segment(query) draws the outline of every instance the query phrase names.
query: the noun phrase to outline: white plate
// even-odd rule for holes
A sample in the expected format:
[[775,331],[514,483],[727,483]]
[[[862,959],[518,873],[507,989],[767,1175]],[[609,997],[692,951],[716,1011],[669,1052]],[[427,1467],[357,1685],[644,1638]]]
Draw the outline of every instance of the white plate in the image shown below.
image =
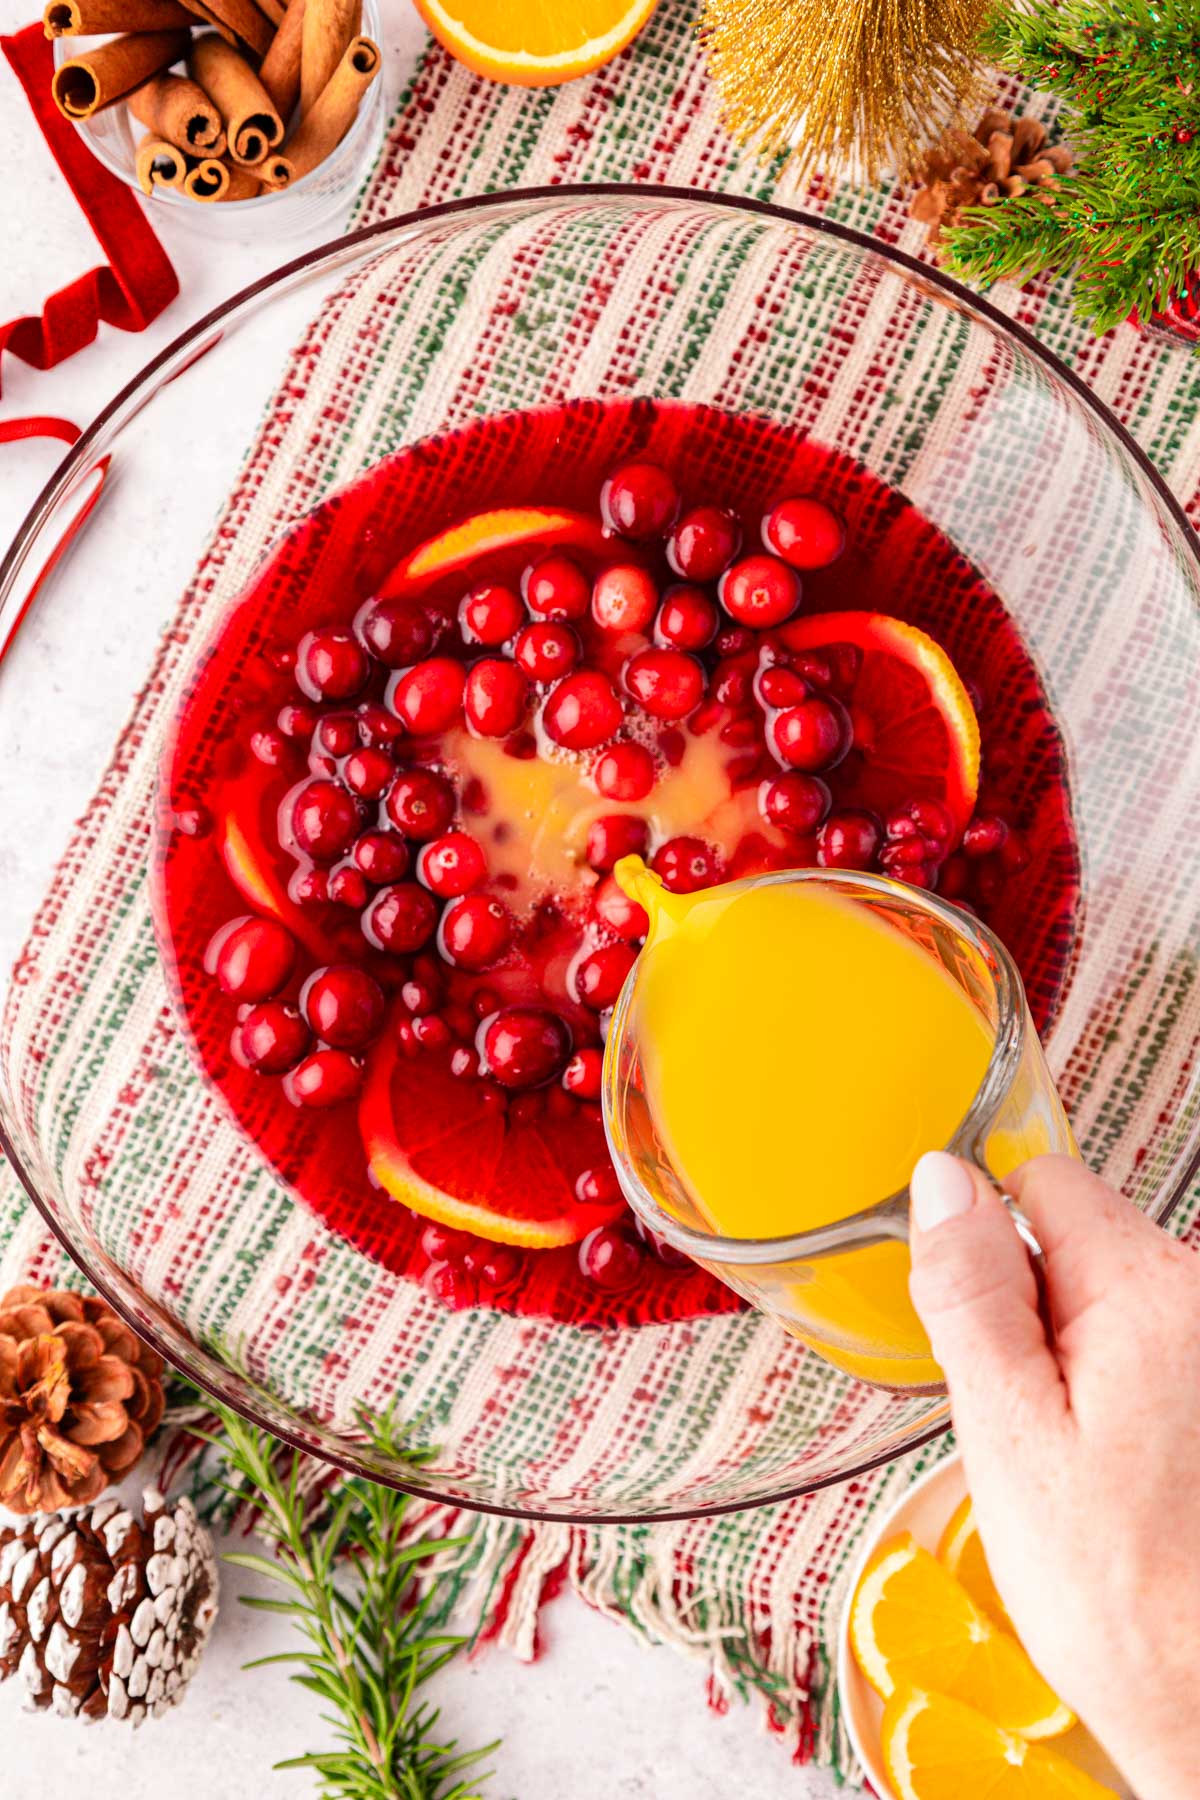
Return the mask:
[[[961,1458],[956,1455],[923,1474],[886,1515],[873,1526],[857,1560],[839,1630],[838,1657],[838,1681],[845,1723],[854,1751],[881,1800],[897,1800],[884,1768],[879,1744],[883,1704],[862,1673],[849,1648],[850,1607],[865,1565],[883,1539],[908,1531],[925,1548],[935,1553],[942,1533],[967,1491]],[[1107,1784],[1123,1800],[1135,1800],[1131,1792],[1084,1728],[1078,1727],[1047,1747],[1059,1749],[1100,1782]]]

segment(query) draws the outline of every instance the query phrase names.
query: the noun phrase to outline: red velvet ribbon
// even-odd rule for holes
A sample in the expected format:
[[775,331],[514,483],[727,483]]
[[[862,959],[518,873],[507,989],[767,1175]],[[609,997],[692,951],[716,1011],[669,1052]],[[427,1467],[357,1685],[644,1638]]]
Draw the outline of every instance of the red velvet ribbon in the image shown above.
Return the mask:
[[51,368],[94,341],[101,322],[132,332],[143,330],[179,294],[178,278],[132,191],[96,160],[76,127],[62,116],[52,98],[53,50],[38,22],[11,36],[0,37],[0,47],[21,84],[39,127],[108,260],[50,296],[40,316],[22,317],[0,327],[0,370],[6,349],[39,371]]

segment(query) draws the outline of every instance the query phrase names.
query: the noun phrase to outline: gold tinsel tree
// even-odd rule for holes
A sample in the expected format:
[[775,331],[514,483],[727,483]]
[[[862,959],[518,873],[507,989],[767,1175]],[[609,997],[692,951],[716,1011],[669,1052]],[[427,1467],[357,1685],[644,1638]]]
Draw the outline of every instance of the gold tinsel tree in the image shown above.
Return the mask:
[[975,108],[990,85],[981,73],[975,46],[993,0],[705,0],[699,29],[721,97],[725,121],[735,138],[770,156],[784,156],[797,179],[816,170],[847,172],[871,183],[887,172],[910,173],[926,145]]

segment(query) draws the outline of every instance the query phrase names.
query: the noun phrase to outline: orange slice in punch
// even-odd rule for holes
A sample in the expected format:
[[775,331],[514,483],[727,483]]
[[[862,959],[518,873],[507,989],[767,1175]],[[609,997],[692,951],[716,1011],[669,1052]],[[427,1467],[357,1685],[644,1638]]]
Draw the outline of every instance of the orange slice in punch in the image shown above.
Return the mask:
[[652,14],[657,0],[416,0],[419,12],[441,43],[470,69],[493,80],[524,86],[549,86],[570,80],[607,63],[630,42]]
[[395,566],[379,590],[384,598],[407,598],[415,596],[443,577],[467,571],[477,561],[508,551],[530,550],[535,547],[570,547],[599,558],[612,550],[596,518],[566,508],[510,507],[477,513],[418,545]]
[[942,1695],[900,1688],[887,1703],[881,1729],[881,1745],[889,1780],[898,1800],[1008,1800],[1117,1800],[1112,1788],[1101,1785],[1060,1754],[1005,1730],[972,1708]]

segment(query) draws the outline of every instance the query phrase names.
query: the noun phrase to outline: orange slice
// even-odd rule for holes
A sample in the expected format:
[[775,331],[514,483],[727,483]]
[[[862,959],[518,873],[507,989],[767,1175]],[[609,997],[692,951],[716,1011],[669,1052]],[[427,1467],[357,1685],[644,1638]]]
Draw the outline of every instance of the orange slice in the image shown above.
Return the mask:
[[943,1695],[920,1690],[898,1689],[886,1705],[881,1730],[881,1742],[886,1770],[897,1800],[967,1800],[985,1796],[990,1800],[1116,1800],[1113,1790],[1095,1781],[1060,1754],[1003,1729],[971,1707]]
[[968,1495],[957,1509],[946,1527],[937,1550],[938,1560],[956,1579],[979,1608],[996,1624],[1006,1631],[1014,1632],[1010,1618],[993,1580],[976,1523],[971,1499]]
[[600,557],[610,548],[599,523],[588,515],[565,508],[507,507],[480,512],[461,521],[419,544],[396,565],[379,590],[383,598],[405,598],[415,595],[440,578],[464,570],[478,560],[500,552],[535,545],[548,547],[566,545]]
[[885,1700],[904,1687],[940,1692],[974,1707],[994,1723],[1029,1740],[1054,1736],[1071,1728],[1075,1717],[1043,1680],[1016,1639],[997,1628],[942,1565],[907,1533],[885,1542],[869,1561],[853,1600],[850,1631],[852,1649],[865,1677]]
[[417,7],[429,28],[450,53],[475,72],[501,82],[527,86],[551,86],[568,81],[607,63],[631,41],[652,14],[657,0],[416,0]]

